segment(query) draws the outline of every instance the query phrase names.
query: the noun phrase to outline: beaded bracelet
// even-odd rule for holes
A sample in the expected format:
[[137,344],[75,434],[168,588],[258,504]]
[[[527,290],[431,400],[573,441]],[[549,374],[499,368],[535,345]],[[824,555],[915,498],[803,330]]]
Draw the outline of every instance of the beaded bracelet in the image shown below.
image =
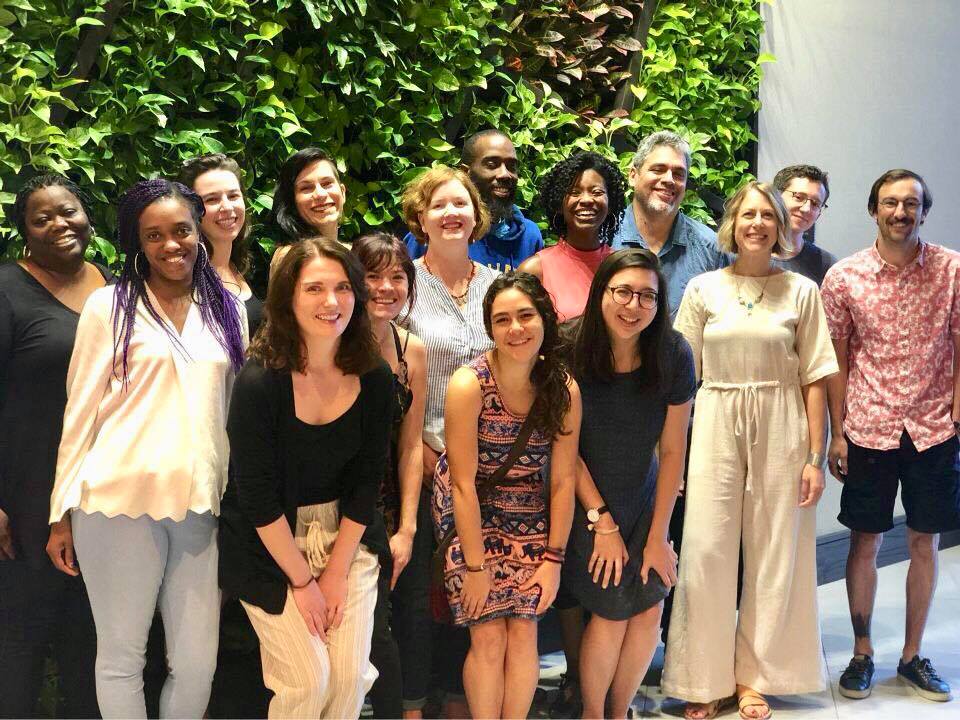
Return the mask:
[[481,572],[486,569],[485,560],[478,565],[474,566],[465,563],[465,567],[467,571],[472,573]]
[[564,560],[561,556],[560,558],[550,555],[544,555],[544,561],[559,564],[563,564]]
[[556,547],[546,546],[545,549],[547,553],[552,553],[561,556],[565,556],[565,548],[560,547]]

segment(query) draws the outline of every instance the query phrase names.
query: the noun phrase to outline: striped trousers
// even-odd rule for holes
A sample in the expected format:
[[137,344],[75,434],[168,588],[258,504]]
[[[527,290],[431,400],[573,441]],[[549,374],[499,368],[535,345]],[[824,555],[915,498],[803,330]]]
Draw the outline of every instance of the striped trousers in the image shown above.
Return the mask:
[[[369,661],[379,568],[377,558],[361,544],[350,568],[347,583],[347,593],[342,623],[337,629],[327,629],[327,644],[310,633],[288,588],[283,612],[277,616],[244,602],[244,607],[259,638],[265,686],[274,693],[267,713],[270,718],[358,718],[364,698],[377,676],[377,671]],[[299,508],[295,538],[316,577],[321,574],[338,533],[339,517],[336,501]]]

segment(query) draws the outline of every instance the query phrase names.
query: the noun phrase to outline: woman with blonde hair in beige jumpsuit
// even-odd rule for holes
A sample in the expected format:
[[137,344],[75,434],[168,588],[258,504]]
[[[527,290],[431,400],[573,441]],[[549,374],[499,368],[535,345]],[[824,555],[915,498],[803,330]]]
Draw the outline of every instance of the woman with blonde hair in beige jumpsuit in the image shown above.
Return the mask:
[[[768,719],[772,712],[763,694],[785,695],[821,691],[825,686],[825,668],[821,648],[816,593],[815,506],[824,488],[825,378],[839,371],[816,283],[800,275],[774,267],[770,258],[775,246],[787,247],[788,215],[778,194],[768,184],[749,182],[728,201],[717,239],[722,250],[737,254],[732,267],[698,275],[687,287],[674,325],[692,346],[700,389],[697,393],[686,496],[686,516],[673,625],[668,641],[662,684],[664,693],[687,701],[685,717],[694,720],[713,717],[726,702],[735,698],[745,720]],[[743,591],[737,614],[738,550],[743,543]]]

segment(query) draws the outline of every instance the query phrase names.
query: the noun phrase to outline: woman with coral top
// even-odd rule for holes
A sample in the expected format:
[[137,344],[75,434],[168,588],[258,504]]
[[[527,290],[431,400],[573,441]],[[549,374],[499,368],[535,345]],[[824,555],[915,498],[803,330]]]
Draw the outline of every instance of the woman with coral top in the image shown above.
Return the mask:
[[539,193],[539,201],[543,207],[552,232],[560,238],[557,244],[542,250],[522,264],[519,269],[537,276],[552,297],[560,322],[578,317],[583,313],[592,279],[601,262],[612,252],[610,244],[620,225],[625,207],[625,183],[619,170],[614,163],[594,152],[580,152],[557,164],[542,180]]

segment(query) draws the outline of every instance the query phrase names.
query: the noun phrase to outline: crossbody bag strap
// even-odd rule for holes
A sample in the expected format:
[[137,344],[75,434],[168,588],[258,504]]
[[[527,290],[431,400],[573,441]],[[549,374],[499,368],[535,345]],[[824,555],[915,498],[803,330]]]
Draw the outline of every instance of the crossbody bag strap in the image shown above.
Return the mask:
[[[504,462],[476,488],[479,504],[483,503],[495,486],[501,483],[505,478],[510,469],[514,466],[526,449],[527,443],[533,432],[532,412],[527,415],[522,424],[519,432]],[[439,556],[445,553],[457,533],[455,524],[441,539],[436,551]]]

